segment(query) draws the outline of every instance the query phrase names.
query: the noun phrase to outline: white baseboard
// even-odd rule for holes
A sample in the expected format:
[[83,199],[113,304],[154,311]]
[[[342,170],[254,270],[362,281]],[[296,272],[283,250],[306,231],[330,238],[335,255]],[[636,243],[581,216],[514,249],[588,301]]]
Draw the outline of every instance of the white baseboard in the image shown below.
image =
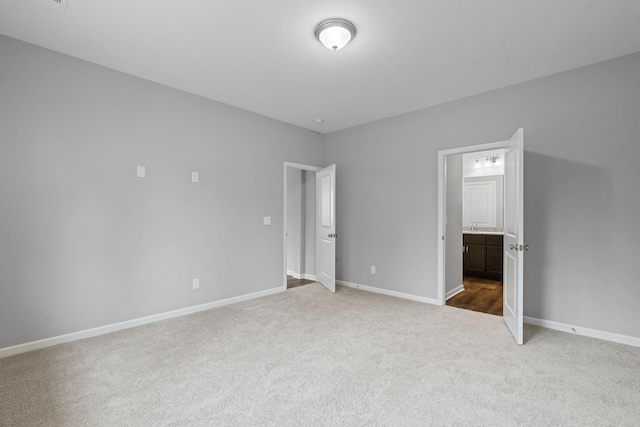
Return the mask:
[[633,346],[640,347],[640,338],[603,331],[580,327],[553,321],[524,316],[524,322],[528,324],[544,327],[546,328],[599,339]]
[[377,293],[400,298],[421,302],[435,305],[439,305],[437,299],[428,298],[400,292],[388,290],[380,288],[363,285],[358,284],[344,281],[336,280],[336,284],[342,285],[348,287],[362,290],[370,292]]
[[317,276],[315,275],[304,273],[298,273],[294,271],[290,270],[287,270],[287,276],[291,276],[295,279],[305,279],[317,281]]
[[464,291],[465,289],[463,284],[460,285],[460,286],[446,293],[445,298],[445,300],[448,300],[458,294]]
[[194,313],[236,303],[286,291],[286,286],[283,286],[253,293],[225,299],[199,305],[130,320],[63,335],[3,348],[0,348],[0,359],[11,356],[59,344],[96,336],[151,323]]
[[[633,346],[640,347],[640,338],[575,326],[547,320],[534,318],[525,316],[523,321],[528,324],[539,326],[551,329],[609,341]],[[381,294],[427,303],[435,305],[439,305],[437,299],[433,299],[369,286],[343,281],[336,280],[336,284],[342,285],[348,287]],[[465,289],[461,286],[447,293],[447,299]]]
[[[4,348],[0,348],[0,358],[3,358],[55,345],[104,334],[190,314],[286,291],[286,285],[254,293],[239,296],[167,312],[81,331]],[[524,323],[556,330],[633,346],[640,347],[640,338],[575,326],[553,321],[524,316]],[[343,281],[336,280],[337,284],[370,292],[431,304],[438,305],[438,301],[434,299]],[[317,280],[316,276],[310,275],[304,275],[310,280]],[[447,299],[454,295],[454,290],[447,293]]]

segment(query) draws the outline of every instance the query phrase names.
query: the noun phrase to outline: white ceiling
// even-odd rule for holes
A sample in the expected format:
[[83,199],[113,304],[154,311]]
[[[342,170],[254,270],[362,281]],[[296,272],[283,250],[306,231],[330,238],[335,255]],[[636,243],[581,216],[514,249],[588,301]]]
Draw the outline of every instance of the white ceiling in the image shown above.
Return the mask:
[[[0,33],[85,60],[319,132],[325,133],[434,105],[608,59],[640,51],[640,0],[331,0],[317,1],[281,0],[68,0],[66,13],[44,6],[44,0],[1,0],[0,5]],[[314,28],[321,20],[334,17],[349,19],[357,26],[357,37],[345,48],[336,52],[325,49],[314,37]],[[324,118],[325,124],[314,124],[314,118]]]

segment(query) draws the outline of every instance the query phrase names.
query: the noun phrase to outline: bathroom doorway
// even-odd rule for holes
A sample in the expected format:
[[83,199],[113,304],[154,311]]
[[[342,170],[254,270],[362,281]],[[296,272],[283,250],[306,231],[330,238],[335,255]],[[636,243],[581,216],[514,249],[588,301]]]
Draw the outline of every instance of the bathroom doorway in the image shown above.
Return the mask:
[[[447,298],[456,293],[456,287],[463,289],[463,255],[468,252],[463,243],[463,229],[462,224],[463,208],[462,203],[464,184],[462,175],[463,159],[461,155],[483,151],[504,149],[504,195],[502,251],[503,261],[503,320],[518,344],[523,344],[523,324],[524,252],[529,248],[524,243],[524,175],[523,171],[524,147],[524,131],[521,127],[508,140],[438,151],[438,303],[445,306]],[[482,231],[472,222],[474,232]],[[493,240],[500,240],[494,234]]]
[[[462,217],[458,214],[454,219],[462,222],[462,262],[460,266],[462,270],[462,283],[447,293],[445,305],[502,316],[503,312],[503,286],[502,282],[503,258],[504,195],[504,149],[498,149],[461,154],[462,160]],[[459,201],[451,200],[451,210],[460,210]],[[449,173],[459,171],[459,167],[451,166]]]

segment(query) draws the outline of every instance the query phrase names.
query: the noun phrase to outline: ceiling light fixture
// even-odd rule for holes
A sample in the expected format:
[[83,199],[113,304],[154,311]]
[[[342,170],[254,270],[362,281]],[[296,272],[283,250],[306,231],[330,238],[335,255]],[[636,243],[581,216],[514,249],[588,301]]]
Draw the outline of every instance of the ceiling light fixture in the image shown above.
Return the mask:
[[355,37],[356,31],[355,26],[350,22],[343,19],[330,19],[319,23],[315,30],[315,36],[326,48],[336,51],[342,48],[347,44]]

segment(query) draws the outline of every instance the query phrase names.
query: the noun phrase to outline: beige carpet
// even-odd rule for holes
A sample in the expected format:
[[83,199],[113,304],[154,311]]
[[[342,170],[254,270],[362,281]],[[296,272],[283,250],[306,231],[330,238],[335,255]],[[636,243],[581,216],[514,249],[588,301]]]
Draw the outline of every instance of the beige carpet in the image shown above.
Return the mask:
[[0,360],[0,426],[146,426],[177,425],[300,426],[325,425],[339,426],[484,425],[491,426],[640,425],[640,349],[534,327],[526,327],[526,346],[517,347],[500,317],[448,307],[437,307],[341,287],[334,296],[316,283],[259,299],[7,358]]

